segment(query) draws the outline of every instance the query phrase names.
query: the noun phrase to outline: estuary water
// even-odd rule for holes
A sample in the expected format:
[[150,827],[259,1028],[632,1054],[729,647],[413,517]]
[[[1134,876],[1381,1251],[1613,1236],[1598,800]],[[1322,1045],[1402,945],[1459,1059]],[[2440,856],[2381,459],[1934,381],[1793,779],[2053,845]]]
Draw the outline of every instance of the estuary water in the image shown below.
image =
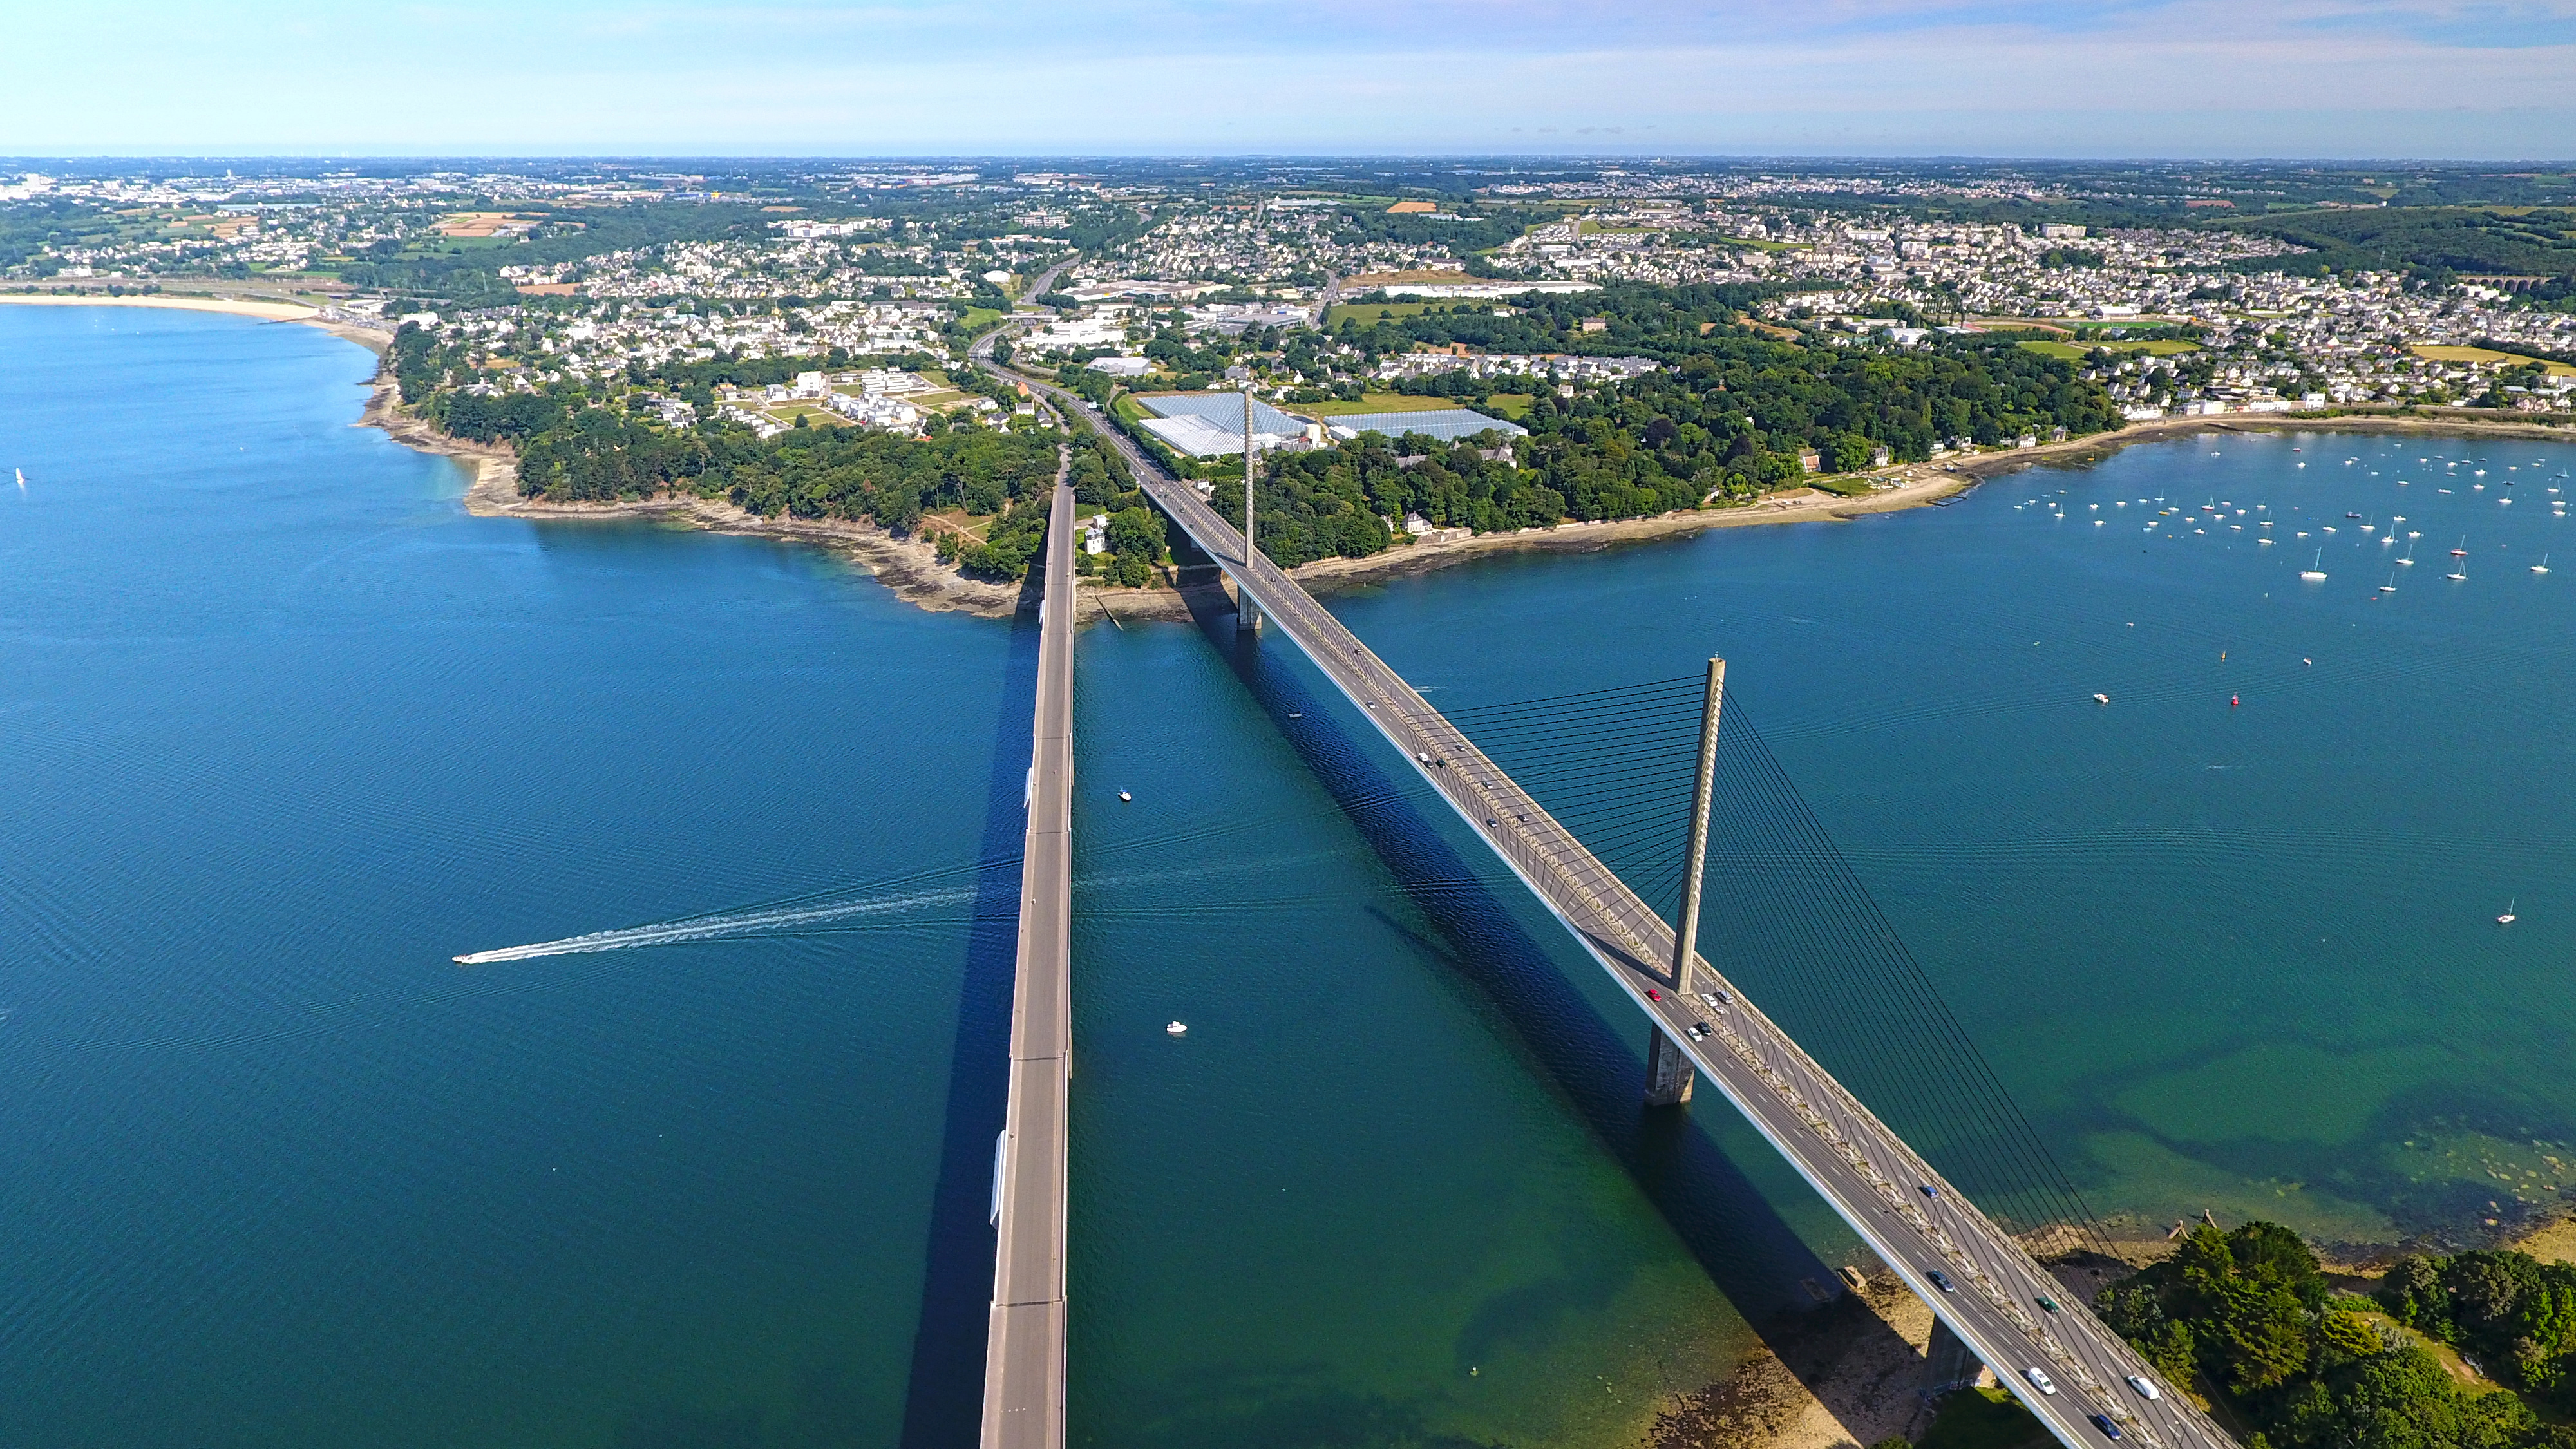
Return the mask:
[[[456,469],[353,426],[373,359],[312,329],[169,312],[0,307],[0,469],[0,652],[0,1364],[15,1442],[47,1446],[820,1446],[966,1443],[978,1390],[1033,630],[904,607],[859,569],[815,551],[650,526],[469,519]],[[1843,525],[1733,530],[1601,556],[1504,558],[1335,598],[1335,609],[1446,706],[1684,675],[1722,651],[1736,696],[2094,1209],[2142,1225],[2205,1207],[2359,1240],[2465,1226],[2556,1195],[2575,1115],[2563,729],[2575,568],[2537,575],[2567,455],[2527,444],[2233,436],[2128,450],[2096,468],[2020,474],[1944,507]],[[1641,1114],[1633,1015],[1282,644],[1167,624],[1087,629],[1078,679],[1073,1433],[1093,1445],[1629,1444],[1670,1394],[1722,1379],[1764,1318],[1851,1254],[1849,1238],[1719,1104]],[[765,905],[796,930],[459,967],[451,955]]]

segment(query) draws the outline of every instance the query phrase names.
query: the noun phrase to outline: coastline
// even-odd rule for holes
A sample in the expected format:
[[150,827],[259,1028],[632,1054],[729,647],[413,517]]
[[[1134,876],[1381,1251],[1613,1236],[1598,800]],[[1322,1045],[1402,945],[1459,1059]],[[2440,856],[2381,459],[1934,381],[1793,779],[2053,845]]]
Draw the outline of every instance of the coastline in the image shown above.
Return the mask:
[[[1938,505],[1989,480],[2039,466],[2085,466],[2127,447],[2209,433],[2331,432],[2576,441],[2576,429],[2479,419],[2356,415],[2318,419],[2266,414],[2172,418],[2132,424],[2116,432],[1947,462],[1906,464],[1870,475],[1893,485],[1851,497],[1805,487],[1737,507],[1614,521],[1582,522],[1401,546],[1364,558],[1329,558],[1298,565],[1287,573],[1318,595],[1422,574],[1489,555],[1518,552],[1593,552],[1724,528],[1779,524],[1853,522],[1870,515]],[[450,438],[401,409],[390,377],[380,372],[358,425],[380,427],[398,443],[465,462],[474,473],[463,503],[473,516],[564,520],[654,518],[716,532],[810,542],[842,552],[885,583],[900,599],[930,611],[1008,618],[1020,608],[1021,587],[971,579],[938,558],[928,542],[896,535],[870,522],[770,519],[719,501],[681,495],[607,503],[554,503],[524,498],[516,492],[516,458],[508,448]],[[1139,588],[1105,587],[1084,580],[1079,595],[1097,620],[1188,622],[1222,583],[1179,586],[1167,581]],[[385,333],[319,320],[310,308],[293,318],[385,351]],[[285,305],[219,301],[208,307],[265,316]],[[159,299],[109,299],[146,305]]]
[[392,376],[379,372],[357,426],[380,428],[397,443],[458,461],[472,474],[462,502],[470,516],[552,520],[655,519],[718,533],[786,539],[816,544],[847,556],[887,586],[900,600],[931,612],[966,612],[982,617],[1008,617],[1020,609],[1022,588],[970,579],[938,559],[931,543],[896,536],[873,524],[826,520],[779,520],[756,515],[726,502],[683,495],[616,503],[556,503],[522,497],[517,490],[517,459],[512,449],[448,437],[402,409]]
[[322,309],[303,303],[248,298],[178,296],[166,294],[115,296],[95,293],[47,294],[0,292],[0,305],[41,306],[132,307],[207,312],[243,316],[270,322],[287,322],[309,325],[364,346],[381,357],[390,345],[391,333],[380,329],[359,326],[325,317]]

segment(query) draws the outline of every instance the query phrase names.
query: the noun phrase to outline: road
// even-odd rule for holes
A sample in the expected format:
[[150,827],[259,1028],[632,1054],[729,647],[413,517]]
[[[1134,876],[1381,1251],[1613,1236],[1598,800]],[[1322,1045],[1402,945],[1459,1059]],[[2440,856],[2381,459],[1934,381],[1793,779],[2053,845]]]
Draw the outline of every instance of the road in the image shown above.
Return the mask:
[[989,1327],[981,1449],[1061,1449],[1065,1442],[1067,1119],[1070,1037],[1070,908],[1075,500],[1068,480],[1067,452],[1053,492],[1046,555],[1018,931],[1006,1128],[996,1147],[996,1264]]
[[[1242,536],[1188,486],[1167,476],[1117,430],[1077,400],[1063,399],[1067,415],[1079,417],[1120,445],[1150,496],[1322,670],[1558,918],[1639,1008],[1691,1058],[1701,1081],[1712,1083],[2069,1449],[2099,1449],[2107,1437],[2087,1419],[2101,1413],[2148,1449],[2228,1449],[2232,1441],[2074,1298],[2011,1237],[1948,1183],[1703,960],[1694,967],[1695,992],[1688,1000],[1668,987],[1674,930],[1413,689],[1287,575],[1263,557],[1246,558]],[[2161,1398],[2149,1402],[2125,1381],[2134,1374],[2159,1387]],[[2041,1392],[2024,1374],[2034,1368],[2050,1377],[2054,1392]]]

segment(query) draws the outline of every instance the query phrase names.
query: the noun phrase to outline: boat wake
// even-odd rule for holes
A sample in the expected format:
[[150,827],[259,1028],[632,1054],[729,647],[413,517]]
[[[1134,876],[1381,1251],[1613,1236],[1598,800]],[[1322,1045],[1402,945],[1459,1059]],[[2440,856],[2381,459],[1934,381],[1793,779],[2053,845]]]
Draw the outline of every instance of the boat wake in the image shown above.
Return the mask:
[[451,959],[462,965],[480,965],[565,955],[763,936],[789,936],[864,926],[873,918],[902,916],[936,907],[971,903],[978,893],[970,887],[836,900],[801,900],[600,931],[549,941],[458,955]]

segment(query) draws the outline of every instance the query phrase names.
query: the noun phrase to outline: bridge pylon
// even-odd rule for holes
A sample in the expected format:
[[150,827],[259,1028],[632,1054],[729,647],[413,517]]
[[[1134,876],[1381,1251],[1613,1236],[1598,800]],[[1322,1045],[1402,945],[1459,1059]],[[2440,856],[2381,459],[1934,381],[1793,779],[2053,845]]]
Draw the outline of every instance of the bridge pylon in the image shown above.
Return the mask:
[[[1716,747],[1722,704],[1725,664],[1721,656],[1708,659],[1702,725],[1686,839],[1682,895],[1677,916],[1671,978],[1675,992],[1687,998],[1691,990],[1706,857],[1708,819],[1712,802]],[[1649,1106],[1680,1105],[1690,1099],[1694,1072],[1690,1057],[1660,1028],[1656,1028],[1650,1046],[1646,1100]]]
[[[1257,551],[1254,527],[1254,493],[1255,467],[1253,398],[1249,382],[1243,392],[1244,511],[1242,533],[1247,574],[1253,556]],[[1259,609],[1246,586],[1238,580],[1236,594],[1238,634],[1257,633],[1261,623]]]

